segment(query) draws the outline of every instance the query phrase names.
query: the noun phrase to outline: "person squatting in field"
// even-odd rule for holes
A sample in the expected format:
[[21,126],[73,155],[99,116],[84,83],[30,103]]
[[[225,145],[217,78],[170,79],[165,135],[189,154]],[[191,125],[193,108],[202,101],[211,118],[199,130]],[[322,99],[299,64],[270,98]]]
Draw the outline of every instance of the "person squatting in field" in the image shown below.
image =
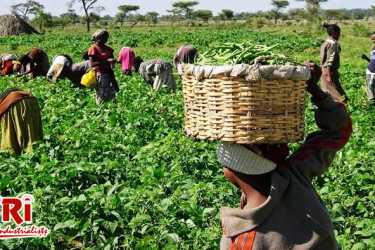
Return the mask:
[[120,51],[118,57],[118,62],[121,64],[122,68],[122,74],[132,76],[132,60],[134,59],[135,55],[134,51],[130,48],[126,47],[123,47]]
[[189,45],[182,45],[177,51],[173,59],[173,63],[175,68],[178,68],[179,65],[183,63],[192,64],[194,64],[195,59],[197,52],[197,51],[193,46]]
[[112,68],[111,64],[115,62],[114,55],[114,50],[106,44],[109,37],[109,33],[103,29],[99,29],[93,34],[92,39],[96,43],[90,47],[88,51],[88,54],[90,62],[90,66],[96,69],[97,84],[95,88],[96,98],[97,106],[112,100],[116,98],[116,94],[119,90],[118,84],[115,78]]
[[22,65],[21,64],[16,58],[14,55],[8,53],[4,53],[0,55],[0,70],[2,75],[7,75],[18,72],[22,69]]
[[373,104],[375,104],[375,77],[374,79],[375,73],[375,32],[373,32],[371,36],[371,40],[373,45],[370,52],[370,58],[364,54],[361,55],[361,58],[369,62],[368,69],[367,67],[366,74],[366,90],[368,98],[369,101]]
[[20,56],[18,60],[23,66],[24,70],[25,71],[17,76],[20,76],[28,74],[29,74],[31,79],[33,79],[38,76],[46,76],[47,73],[50,67],[49,61],[48,57],[46,53],[43,49],[38,47],[31,50],[26,54]]
[[41,118],[39,105],[35,97],[26,91],[19,89],[9,89],[0,94],[0,116],[2,128],[1,150],[11,152],[13,152],[18,155],[24,152],[30,152],[38,146],[34,142],[43,139],[43,135]]
[[[144,61],[141,57],[138,56],[133,59],[133,66],[136,72],[138,72],[143,79],[151,86],[157,91],[164,87],[168,87],[174,91],[177,89],[177,85],[173,76],[172,71],[172,65],[165,60],[161,59],[153,59],[148,61]],[[153,82],[152,77],[156,77]]]
[[56,82],[58,78],[59,79],[64,79],[68,70],[70,69],[73,63],[73,62],[70,56],[65,54],[60,54],[55,56],[52,60],[52,64],[50,68],[47,73],[47,79],[53,82]]
[[348,101],[348,97],[343,89],[339,79],[339,74],[338,70],[340,66],[340,58],[341,48],[338,42],[340,37],[341,33],[339,26],[332,24],[324,24],[324,29],[326,27],[329,38],[322,44],[321,49],[320,56],[322,68],[323,72],[322,71],[321,81],[322,89],[329,92],[335,101],[336,100],[346,102]]
[[322,70],[312,63],[307,63],[312,72],[312,77],[307,83],[307,90],[312,96],[311,100],[318,108],[315,112],[315,119],[320,131],[309,134],[304,142],[293,154],[288,157],[289,150],[287,144],[275,145],[244,145],[222,142],[217,149],[218,160],[224,167],[224,174],[228,180],[243,192],[241,199],[241,208],[229,208],[225,207],[221,209],[223,233],[220,250],[239,249],[243,250],[296,249],[310,249],[331,250],[340,249],[335,237],[333,226],[330,216],[326,208],[311,182],[312,177],[324,174],[332,162],[337,151],[344,147],[348,141],[352,132],[351,119],[347,112],[344,104],[333,100],[332,96],[321,90],[317,84]]

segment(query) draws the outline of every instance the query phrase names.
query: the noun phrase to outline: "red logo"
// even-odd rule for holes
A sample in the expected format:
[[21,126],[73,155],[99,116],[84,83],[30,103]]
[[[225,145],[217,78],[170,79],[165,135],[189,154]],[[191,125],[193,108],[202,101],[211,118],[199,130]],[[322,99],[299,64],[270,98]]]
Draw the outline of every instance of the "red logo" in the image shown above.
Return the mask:
[[[2,209],[1,215],[3,223],[8,223],[12,221],[17,224],[17,228],[13,229],[8,225],[5,230],[0,228],[0,238],[14,238],[37,237],[46,237],[50,231],[47,228],[43,227],[38,228],[37,226],[33,225],[30,227],[19,227],[23,223],[32,223],[32,204],[35,200],[33,196],[29,194],[24,194],[21,198],[11,197],[0,197],[0,202]],[[23,216],[22,217],[20,211],[23,211]]]

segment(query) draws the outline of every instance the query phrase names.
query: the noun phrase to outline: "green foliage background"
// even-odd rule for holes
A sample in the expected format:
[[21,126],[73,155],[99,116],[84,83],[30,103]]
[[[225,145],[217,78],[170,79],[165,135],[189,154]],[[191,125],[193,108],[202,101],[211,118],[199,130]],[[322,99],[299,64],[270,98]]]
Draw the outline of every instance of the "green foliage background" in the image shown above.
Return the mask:
[[[0,248],[8,249],[218,249],[221,235],[221,227],[219,209],[223,206],[237,207],[240,193],[225,179],[220,166],[216,160],[216,142],[196,141],[183,136],[183,106],[181,80],[176,76],[180,91],[172,92],[167,88],[155,93],[139,76],[122,76],[118,67],[115,72],[121,87],[115,104],[111,102],[99,107],[95,103],[95,93],[87,89],[72,89],[68,80],[53,84],[42,78],[33,79],[10,77],[0,77],[0,91],[10,87],[19,87],[29,91],[36,96],[41,107],[44,133],[44,140],[36,151],[17,157],[0,152],[0,191],[2,196],[21,196],[26,193],[32,193],[36,200],[33,207],[33,223],[39,226],[46,226],[51,232],[46,239],[18,239],[0,241]],[[318,192],[322,197],[333,219],[338,241],[343,249],[375,249],[375,223],[373,219],[375,210],[374,130],[374,109],[367,103],[364,85],[366,62],[360,59],[361,53],[368,53],[371,47],[370,38],[360,38],[351,33],[353,28],[344,27],[342,34],[342,66],[340,70],[342,82],[351,100],[348,109],[353,119],[354,134],[347,146],[337,154],[334,164],[324,176],[314,179]],[[272,27],[260,32],[254,32],[242,26],[229,28],[173,28],[129,31],[116,29],[110,31],[111,36],[108,43],[118,52],[121,47],[129,46],[145,59],[160,58],[171,60],[178,47],[183,44],[192,44],[202,52],[212,44],[249,41],[267,45],[279,44],[278,51],[301,61],[308,59],[319,61],[319,46],[326,37],[324,33],[315,33],[299,27]],[[77,63],[82,53],[91,45],[90,34],[80,31],[71,30],[36,36],[0,37],[0,52],[9,52],[19,55],[36,46],[42,46],[51,58],[59,53],[70,54]],[[310,132],[316,129],[312,114],[313,106],[308,100],[306,116],[306,131]],[[299,145],[295,143],[290,148],[294,149]]]

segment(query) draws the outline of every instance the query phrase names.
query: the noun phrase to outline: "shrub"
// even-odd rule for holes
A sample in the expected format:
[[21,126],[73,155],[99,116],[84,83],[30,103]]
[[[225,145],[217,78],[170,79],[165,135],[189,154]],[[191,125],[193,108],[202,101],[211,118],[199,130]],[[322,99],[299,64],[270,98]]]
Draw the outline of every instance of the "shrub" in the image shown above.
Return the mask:
[[371,35],[371,31],[365,26],[361,24],[357,24],[357,23],[353,25],[353,32],[355,36],[363,37],[367,37]]

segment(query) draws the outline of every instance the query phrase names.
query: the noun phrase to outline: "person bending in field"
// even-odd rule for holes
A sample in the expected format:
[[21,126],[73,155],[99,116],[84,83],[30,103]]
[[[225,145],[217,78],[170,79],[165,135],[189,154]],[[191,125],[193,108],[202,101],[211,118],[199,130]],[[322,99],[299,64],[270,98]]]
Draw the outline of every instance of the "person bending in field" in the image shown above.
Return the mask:
[[59,54],[54,57],[52,61],[52,64],[50,68],[47,73],[47,79],[53,82],[56,82],[58,78],[59,79],[64,79],[66,75],[66,73],[71,67],[73,63],[73,62],[70,56],[65,54]]
[[348,97],[343,89],[339,80],[339,74],[338,70],[340,66],[340,58],[341,48],[338,42],[340,37],[341,33],[339,26],[332,24],[324,24],[324,26],[327,30],[329,37],[324,43],[321,47],[321,51],[320,55],[323,72],[321,78],[322,89],[329,92],[335,101],[336,100],[346,102],[348,101]]
[[313,76],[307,83],[307,90],[312,96],[311,100],[318,108],[315,112],[315,119],[320,131],[314,132],[308,135],[305,141],[293,154],[288,157],[289,150],[287,144],[275,145],[244,145],[222,142],[217,149],[218,160],[224,167],[223,171],[226,178],[243,192],[239,208],[229,208],[225,207],[221,209],[223,232],[220,250],[239,249],[243,250],[296,249],[336,250],[340,248],[335,238],[333,226],[329,213],[311,183],[312,178],[323,174],[331,164],[337,151],[344,147],[352,133],[351,120],[343,103],[334,101],[330,95],[324,92],[318,87],[317,83],[321,74],[321,68],[309,62]]
[[173,59],[173,63],[175,68],[179,68],[178,67],[181,63],[194,64],[195,59],[197,52],[197,51],[193,46],[187,45],[182,45],[177,51]]
[[31,79],[33,79],[38,76],[46,76],[47,73],[50,67],[48,57],[46,53],[43,49],[38,47],[31,50],[26,54],[19,57],[18,61],[22,64],[24,69],[24,73],[23,73],[18,76],[29,74]]
[[41,120],[40,109],[37,101],[33,95],[21,89],[10,89],[0,94],[0,116],[2,128],[1,150],[9,152],[13,152],[18,155],[22,153],[31,151],[37,147],[37,145],[33,143],[43,139],[42,123]]
[[375,32],[373,32],[371,36],[371,40],[373,45],[370,53],[371,57],[370,58],[368,57],[364,54],[361,55],[361,58],[364,59],[369,62],[368,69],[367,67],[366,74],[366,87],[368,99],[372,104],[375,104],[375,77],[374,79],[375,73]]
[[82,85],[81,84],[81,78],[82,78],[84,74],[88,73],[91,69],[91,63],[89,59],[88,52],[84,53],[82,57],[85,61],[73,64],[70,70],[67,71],[66,76],[72,83],[72,88],[78,88],[76,87],[83,88],[85,87]]
[[2,75],[7,75],[18,72],[22,69],[22,65],[21,64],[16,58],[14,55],[8,53],[4,53],[0,55],[0,70]]
[[[141,57],[135,57],[133,60],[133,66],[136,72],[138,72],[145,81],[156,90],[159,90],[164,87],[168,87],[175,91],[177,87],[175,80],[172,73],[172,65],[165,60],[161,59],[155,59],[144,62]],[[153,76],[156,79],[152,80]]]
[[122,74],[132,76],[132,60],[134,59],[135,55],[134,51],[130,48],[126,47],[124,47],[119,51],[118,62],[121,64],[122,68]]
[[115,62],[114,55],[114,50],[106,44],[109,38],[109,33],[103,29],[99,29],[93,34],[92,39],[96,43],[90,47],[88,51],[88,54],[90,62],[90,66],[96,68],[97,84],[95,88],[96,98],[97,106],[112,100],[116,98],[116,94],[119,90],[118,84],[115,78],[112,68],[111,64]]

